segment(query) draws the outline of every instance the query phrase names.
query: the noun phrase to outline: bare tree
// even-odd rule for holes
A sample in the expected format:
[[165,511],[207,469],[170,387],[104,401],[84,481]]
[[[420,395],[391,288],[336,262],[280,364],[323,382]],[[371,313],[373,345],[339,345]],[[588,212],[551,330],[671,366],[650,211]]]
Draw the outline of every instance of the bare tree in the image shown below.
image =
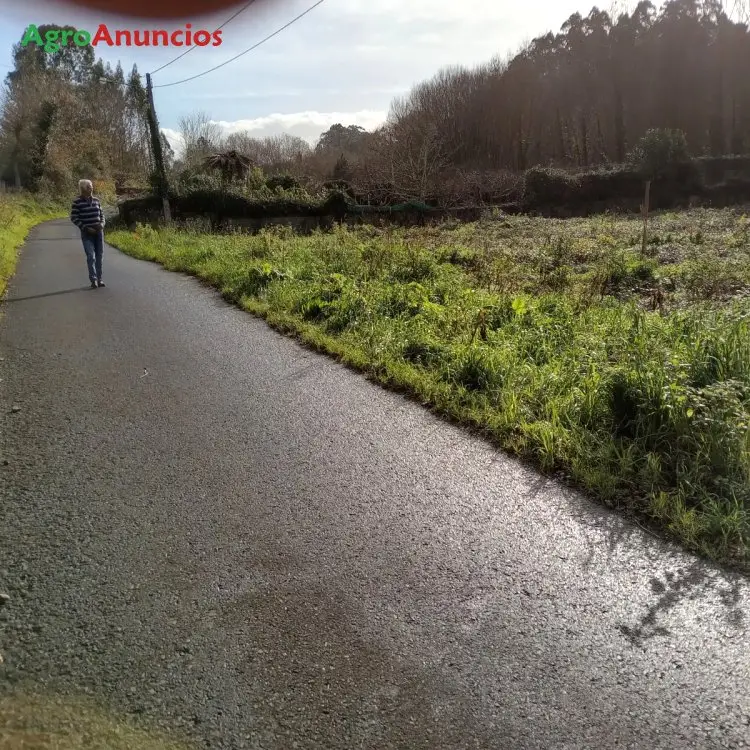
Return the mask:
[[221,127],[212,120],[207,113],[200,111],[179,118],[179,130],[182,143],[182,160],[185,165],[192,168],[202,164],[203,160],[212,153],[221,149],[223,139]]

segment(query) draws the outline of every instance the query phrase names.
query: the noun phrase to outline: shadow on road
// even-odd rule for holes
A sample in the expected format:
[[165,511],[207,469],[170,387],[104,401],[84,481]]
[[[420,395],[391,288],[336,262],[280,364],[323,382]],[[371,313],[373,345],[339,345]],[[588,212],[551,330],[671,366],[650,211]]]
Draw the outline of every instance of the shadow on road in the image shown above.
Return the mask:
[[693,564],[676,572],[666,571],[661,577],[655,576],[649,580],[651,589],[656,598],[654,602],[648,605],[645,612],[634,625],[621,624],[617,627],[633,646],[642,648],[647,641],[658,636],[669,637],[674,634],[657,621],[659,616],[675,608],[687,600],[694,600],[713,591],[725,609],[725,623],[739,635],[746,631],[745,614],[741,607],[741,592],[739,576],[736,580],[727,580],[711,570],[700,560],[696,560]]
[[[575,509],[575,501],[571,499],[570,506],[580,523],[583,541],[589,553],[583,564],[585,570],[595,571],[605,561],[610,565],[628,566],[628,554],[620,554],[631,548],[640,548],[640,555],[654,563],[654,571],[647,580],[653,599],[645,604],[642,613],[634,616],[633,622],[617,624],[618,630],[634,647],[643,648],[656,637],[670,638],[679,635],[664,626],[664,617],[688,601],[713,599],[721,606],[724,613],[723,622],[738,635],[747,631],[746,597],[742,593],[748,591],[747,579],[739,572],[700,558],[689,559],[689,555],[675,545],[657,537],[634,519],[617,515],[612,510],[591,508],[588,513]],[[665,569],[664,559],[671,561]]]
[[67,294],[91,290],[90,286],[87,285],[72,289],[70,289],[23,297],[6,298],[3,303],[11,303],[24,301],[43,298],[65,294]]

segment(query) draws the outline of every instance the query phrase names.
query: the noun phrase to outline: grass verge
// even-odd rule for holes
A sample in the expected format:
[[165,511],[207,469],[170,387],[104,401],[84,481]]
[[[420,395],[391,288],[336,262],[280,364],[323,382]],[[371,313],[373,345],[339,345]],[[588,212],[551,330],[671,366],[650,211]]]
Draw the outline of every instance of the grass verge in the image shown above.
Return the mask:
[[479,427],[500,446],[533,461],[545,472],[563,474],[610,506],[631,510],[696,553],[747,568],[750,521],[750,246],[747,219],[733,211],[700,211],[656,216],[647,255],[641,256],[638,219],[602,217],[565,221],[516,217],[462,225],[407,230],[345,229],[300,238],[284,228],[248,235],[209,235],[197,231],[140,227],[134,232],[114,231],[107,240],[131,255],[197,276],[220,290],[225,298],[391,387],[409,392],[444,415]]
[[28,694],[18,694],[0,698],[0,750],[79,750],[83,748],[100,748],[108,750],[189,750],[190,746],[183,741],[177,742],[157,733],[147,732],[137,727],[127,719],[110,715],[89,701],[64,699],[60,697]]
[[0,298],[4,294],[8,282],[15,270],[18,258],[18,250],[23,244],[31,228],[37,224],[51,219],[60,218],[67,215],[66,209],[48,199],[40,198],[28,194],[0,193]]

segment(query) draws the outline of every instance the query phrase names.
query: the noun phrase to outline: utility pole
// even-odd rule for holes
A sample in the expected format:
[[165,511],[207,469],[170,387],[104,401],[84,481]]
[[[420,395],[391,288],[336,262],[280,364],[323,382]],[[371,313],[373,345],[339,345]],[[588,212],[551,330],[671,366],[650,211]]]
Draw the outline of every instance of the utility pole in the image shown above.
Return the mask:
[[151,137],[152,149],[158,180],[158,187],[162,200],[164,217],[167,222],[171,222],[171,213],[168,195],[168,184],[166,171],[163,154],[161,136],[155,109],[153,97],[152,83],[150,73],[146,73],[148,105],[147,119]]

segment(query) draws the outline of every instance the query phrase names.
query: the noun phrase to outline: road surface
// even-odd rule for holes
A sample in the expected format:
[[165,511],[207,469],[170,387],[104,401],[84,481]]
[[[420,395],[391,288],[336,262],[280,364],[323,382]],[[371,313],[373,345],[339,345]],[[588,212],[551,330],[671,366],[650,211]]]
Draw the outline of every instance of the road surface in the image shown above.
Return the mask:
[[23,680],[48,693],[91,696],[150,725],[186,731],[208,748],[434,749],[441,748],[750,748],[748,585],[744,580],[706,565],[516,462],[403,398],[273,332],[262,322],[229,306],[197,281],[105,249],[105,289],[89,290],[84,255],[72,225],[57,220],[36,228],[27,244],[0,320],[2,531],[0,590],[11,598],[0,609],[0,690],[11,691]]

